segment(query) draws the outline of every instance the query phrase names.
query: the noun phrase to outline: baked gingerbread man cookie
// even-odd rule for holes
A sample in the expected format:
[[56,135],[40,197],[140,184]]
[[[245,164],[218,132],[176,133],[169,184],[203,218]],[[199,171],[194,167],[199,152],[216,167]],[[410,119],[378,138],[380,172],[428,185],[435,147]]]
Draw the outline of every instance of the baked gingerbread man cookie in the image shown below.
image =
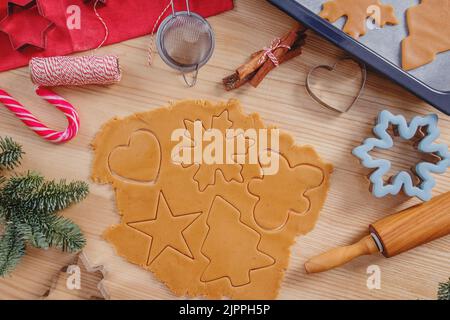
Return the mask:
[[305,234],[313,229],[327,195],[332,166],[321,160],[312,147],[295,145],[292,137],[273,127],[266,127],[257,114],[245,115],[237,101],[214,104],[210,102],[188,100],[147,112],[135,114],[123,119],[113,119],[104,125],[92,143],[95,154],[91,178],[96,182],[112,185],[115,191],[117,207],[121,217],[120,223],[106,230],[104,237],[115,247],[117,254],[151,272],[178,296],[228,297],[238,299],[271,299],[276,297],[289,262],[290,248],[298,235]]

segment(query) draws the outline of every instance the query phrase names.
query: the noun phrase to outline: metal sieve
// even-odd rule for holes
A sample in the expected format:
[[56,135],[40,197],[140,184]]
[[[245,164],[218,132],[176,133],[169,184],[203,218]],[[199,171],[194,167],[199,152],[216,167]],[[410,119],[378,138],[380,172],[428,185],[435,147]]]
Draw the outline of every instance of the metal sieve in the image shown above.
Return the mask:
[[[211,57],[214,50],[215,43],[215,39],[213,31],[210,25],[204,18],[197,14],[190,11],[189,4],[189,0],[186,0],[186,11],[176,11],[173,0],[171,2],[172,10],[172,14],[163,20],[157,32],[156,43],[159,54],[163,61],[172,68],[182,72],[184,80],[189,87],[193,87],[196,83],[199,69],[208,62]],[[188,81],[186,74],[193,72],[193,77],[191,82]]]

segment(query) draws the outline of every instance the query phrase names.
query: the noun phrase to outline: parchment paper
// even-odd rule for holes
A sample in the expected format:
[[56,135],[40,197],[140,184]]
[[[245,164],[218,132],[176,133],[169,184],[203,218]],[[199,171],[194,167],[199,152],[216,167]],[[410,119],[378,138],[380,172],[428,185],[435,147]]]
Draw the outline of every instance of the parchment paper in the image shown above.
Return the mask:
[[[390,4],[394,6],[396,15],[400,23],[395,26],[388,25],[379,29],[370,30],[362,37],[358,40],[371,49],[401,68],[401,42],[408,34],[406,20],[406,9],[419,3],[419,0],[381,0],[385,4]],[[450,51],[438,54],[436,59],[431,63],[411,71],[409,73],[432,88],[441,91],[450,91]],[[322,4],[328,0],[295,0],[313,12],[317,14],[322,10]],[[346,18],[344,16],[333,25],[342,30]]]

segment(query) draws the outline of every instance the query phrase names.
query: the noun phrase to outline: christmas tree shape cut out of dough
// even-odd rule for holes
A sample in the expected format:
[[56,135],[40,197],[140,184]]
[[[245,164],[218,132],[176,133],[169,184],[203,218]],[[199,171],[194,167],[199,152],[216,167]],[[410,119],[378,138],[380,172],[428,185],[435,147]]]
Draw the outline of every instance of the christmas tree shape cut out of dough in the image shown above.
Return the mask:
[[356,39],[366,34],[367,30],[367,18],[372,17],[379,27],[383,27],[387,24],[395,25],[399,23],[396,17],[392,6],[383,4],[378,0],[331,0],[323,4],[323,8],[319,15],[323,18],[333,23],[342,17],[347,17],[343,30],[347,34]]
[[229,203],[221,197],[217,196],[214,201],[208,216],[207,221],[209,230],[201,251],[211,261],[202,275],[201,280],[206,282],[216,280],[224,277],[228,278],[233,286],[242,286],[250,283],[250,271],[266,267],[272,265],[276,260],[260,251],[258,247],[260,236],[257,232],[240,221],[240,212]]

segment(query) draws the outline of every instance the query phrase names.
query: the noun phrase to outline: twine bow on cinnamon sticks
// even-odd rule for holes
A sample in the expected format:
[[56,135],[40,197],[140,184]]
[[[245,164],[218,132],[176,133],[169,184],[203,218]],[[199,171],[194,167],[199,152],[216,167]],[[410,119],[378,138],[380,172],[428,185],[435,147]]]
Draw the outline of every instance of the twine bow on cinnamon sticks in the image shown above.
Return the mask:
[[254,87],[257,87],[270,71],[277,67],[281,64],[301,54],[302,52],[302,47],[305,43],[306,34],[305,33],[307,29],[303,26],[297,23],[288,33],[281,38],[275,38],[272,42],[271,46],[252,54],[251,58],[248,62],[241,66],[231,75],[223,79],[223,83],[226,90],[229,91],[240,87],[244,84],[248,82]]

